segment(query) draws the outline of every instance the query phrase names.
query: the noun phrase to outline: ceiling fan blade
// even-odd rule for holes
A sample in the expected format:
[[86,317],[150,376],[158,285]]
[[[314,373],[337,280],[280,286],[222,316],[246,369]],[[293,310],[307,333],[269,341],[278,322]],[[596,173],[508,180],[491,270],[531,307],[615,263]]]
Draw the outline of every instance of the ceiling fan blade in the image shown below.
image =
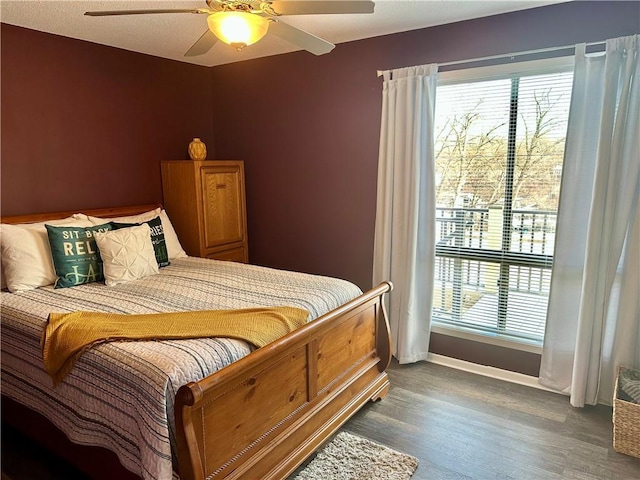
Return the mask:
[[285,23],[278,21],[272,21],[269,26],[269,33],[279,37],[289,42],[299,46],[313,54],[318,55],[329,53],[335,46],[333,44],[311,34]]
[[218,40],[218,39],[211,31],[207,29],[203,34],[190,48],[183,56],[189,57],[201,55],[207,53],[213,46]]
[[176,13],[192,13],[196,14],[205,13],[213,13],[207,9],[155,9],[153,10],[128,10],[106,11],[91,11],[83,13],[86,16],[103,16],[126,15],[153,14]]
[[271,8],[279,15],[295,15],[318,14],[339,14],[362,13],[374,13],[374,2],[366,0],[330,1],[297,1],[277,0],[270,3]]

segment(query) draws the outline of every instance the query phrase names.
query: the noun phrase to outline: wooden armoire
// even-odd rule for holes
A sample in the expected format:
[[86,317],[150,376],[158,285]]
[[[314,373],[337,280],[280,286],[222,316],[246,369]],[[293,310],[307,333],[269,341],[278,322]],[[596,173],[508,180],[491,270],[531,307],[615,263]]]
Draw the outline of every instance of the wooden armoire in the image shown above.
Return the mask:
[[246,209],[244,171],[244,162],[239,160],[207,160],[201,161],[185,160],[161,161],[164,206],[181,243],[187,255],[248,263],[248,248],[246,222]]

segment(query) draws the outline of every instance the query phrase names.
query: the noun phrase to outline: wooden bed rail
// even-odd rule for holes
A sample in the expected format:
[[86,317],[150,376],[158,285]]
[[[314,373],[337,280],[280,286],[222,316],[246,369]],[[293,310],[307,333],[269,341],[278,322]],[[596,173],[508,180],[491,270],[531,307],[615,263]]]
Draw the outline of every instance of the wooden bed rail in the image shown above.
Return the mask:
[[144,204],[142,205],[117,207],[93,209],[89,209],[57,212],[32,214],[9,216],[4,216],[0,217],[0,223],[17,224],[24,223],[43,222],[65,218],[77,213],[83,213],[91,216],[108,218],[113,217],[134,215],[150,211],[163,206],[160,204]]
[[382,301],[383,295],[392,289],[391,283],[384,282],[361,296],[198,382],[192,382],[179,389],[175,405],[179,472],[182,480],[227,479],[284,479],[364,404],[385,397],[389,387],[386,370],[391,358],[389,325]]

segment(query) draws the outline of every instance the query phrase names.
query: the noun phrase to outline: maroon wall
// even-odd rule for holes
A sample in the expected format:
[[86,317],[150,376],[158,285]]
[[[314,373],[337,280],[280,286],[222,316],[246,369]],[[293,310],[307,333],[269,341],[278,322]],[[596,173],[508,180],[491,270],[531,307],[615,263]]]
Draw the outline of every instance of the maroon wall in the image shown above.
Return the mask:
[[376,70],[435,62],[443,62],[592,41],[636,33],[640,30],[640,8],[637,2],[571,2],[562,4],[337,45],[329,55],[318,57],[300,52],[222,66],[213,69],[213,88],[226,94],[213,96],[214,127],[217,158],[242,158],[246,161],[251,262],[347,278],[364,288],[371,286],[374,222],[375,218],[377,162],[381,107],[381,79],[376,77]]
[[5,215],[162,202],[162,193],[159,162],[164,159],[187,158],[186,148],[192,137],[199,136],[213,148],[211,102],[210,69],[2,24],[1,29],[1,154],[2,158],[1,211]]

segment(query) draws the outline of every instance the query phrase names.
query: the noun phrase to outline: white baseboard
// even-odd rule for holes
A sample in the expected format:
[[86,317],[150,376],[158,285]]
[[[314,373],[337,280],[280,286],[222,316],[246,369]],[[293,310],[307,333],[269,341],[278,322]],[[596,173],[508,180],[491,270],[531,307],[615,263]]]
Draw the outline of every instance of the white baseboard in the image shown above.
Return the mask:
[[519,373],[488,366],[478,364],[437,354],[429,353],[427,359],[429,362],[440,365],[465,371],[472,373],[539,389],[555,393],[562,394],[562,393],[548,388],[538,383],[537,377],[526,375]]

